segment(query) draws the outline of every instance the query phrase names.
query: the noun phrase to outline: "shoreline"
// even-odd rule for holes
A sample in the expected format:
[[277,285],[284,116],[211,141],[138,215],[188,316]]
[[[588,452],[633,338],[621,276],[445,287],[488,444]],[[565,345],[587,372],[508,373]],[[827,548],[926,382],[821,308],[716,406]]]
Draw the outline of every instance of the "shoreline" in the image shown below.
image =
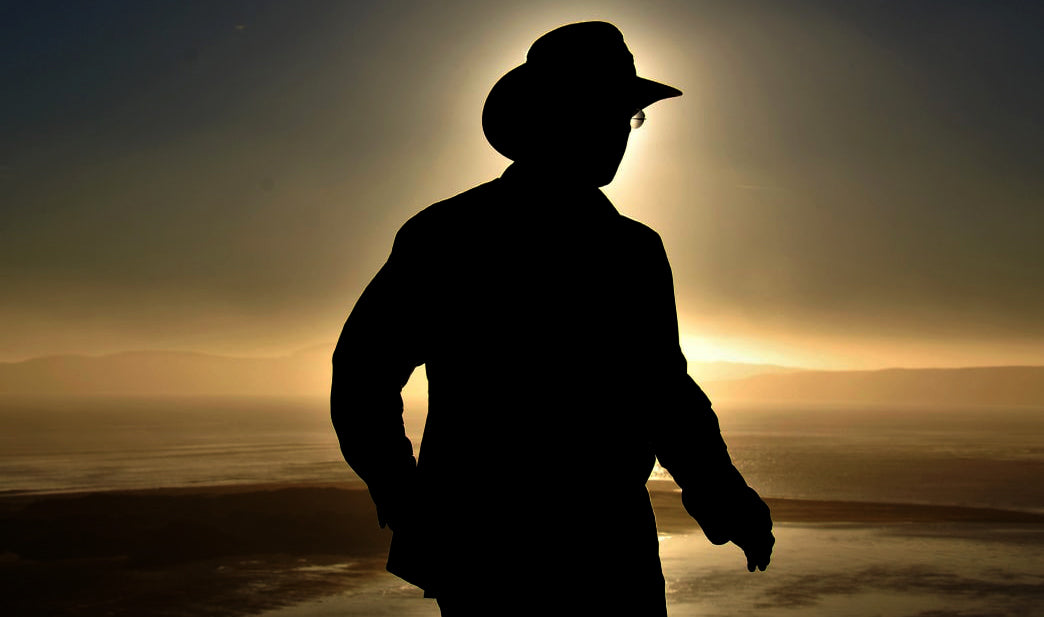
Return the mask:
[[[771,509],[774,522],[786,523],[894,523],[917,522],[991,522],[1044,524],[1044,512],[1009,508],[948,504],[809,499],[763,497]],[[14,511],[31,503],[58,500],[72,500],[100,496],[111,498],[162,498],[241,495],[246,494],[269,494],[290,491],[306,494],[311,491],[342,491],[348,494],[368,494],[365,485],[359,480],[331,481],[318,480],[303,482],[263,482],[167,486],[161,487],[36,491],[15,490],[0,492],[0,513]],[[647,484],[659,520],[662,508],[669,519],[673,519],[676,507],[695,529],[699,527],[681,508],[679,490],[672,480],[650,480]]]
[[[217,616],[249,615],[342,591],[383,573],[391,533],[378,527],[375,510],[365,487],[356,481],[330,482],[237,484],[103,491],[0,495],[0,593],[11,614],[57,617],[86,614],[137,615],[147,614]],[[987,508],[767,498],[776,524],[875,526],[977,524],[1044,526],[1044,514]],[[650,481],[649,486],[660,532],[668,534],[692,533],[700,529],[683,508],[673,481]]]

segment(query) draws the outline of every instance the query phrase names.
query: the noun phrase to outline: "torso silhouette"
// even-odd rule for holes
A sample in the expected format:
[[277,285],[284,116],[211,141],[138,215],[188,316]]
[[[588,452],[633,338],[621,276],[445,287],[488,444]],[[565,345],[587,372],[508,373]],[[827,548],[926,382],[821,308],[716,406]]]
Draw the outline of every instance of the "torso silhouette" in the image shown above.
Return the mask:
[[[684,488],[696,490],[703,479],[743,484],[729,459],[708,399],[688,376],[680,349],[670,268],[659,236],[648,228],[619,214],[598,189],[564,188],[514,164],[503,177],[428,208],[406,223],[397,236],[391,257],[361,297],[346,324],[334,356],[333,415],[345,458],[370,487],[381,518],[395,529],[389,563],[391,571],[441,597],[474,593],[551,595],[568,591],[591,607],[592,598],[604,598],[613,606],[652,606],[654,615],[663,608],[663,588],[655,523],[645,484],[657,456]],[[429,382],[429,412],[417,465],[402,427],[400,389],[416,366],[425,363]]]

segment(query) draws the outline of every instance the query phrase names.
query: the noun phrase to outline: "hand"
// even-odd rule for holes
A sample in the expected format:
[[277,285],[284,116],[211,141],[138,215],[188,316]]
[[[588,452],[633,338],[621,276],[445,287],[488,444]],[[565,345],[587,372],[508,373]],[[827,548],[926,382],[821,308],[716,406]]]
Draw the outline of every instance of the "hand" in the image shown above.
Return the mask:
[[744,485],[740,490],[710,489],[698,494],[684,489],[682,496],[683,505],[698,522],[709,540],[715,544],[720,545],[731,541],[743,550],[747,560],[748,571],[765,570],[768,566],[775,539],[771,532],[772,524],[769,508],[754,490]]
[[377,509],[378,519],[381,528],[388,527],[393,531],[399,531],[412,525],[414,519],[417,515],[417,499],[415,483],[411,477],[397,484],[370,484],[369,489]]
[[765,532],[747,537],[743,537],[733,538],[733,543],[740,547],[743,551],[747,560],[747,568],[749,572],[754,572],[756,568],[761,571],[765,571],[770,561],[771,554],[775,541],[773,534],[769,530]]

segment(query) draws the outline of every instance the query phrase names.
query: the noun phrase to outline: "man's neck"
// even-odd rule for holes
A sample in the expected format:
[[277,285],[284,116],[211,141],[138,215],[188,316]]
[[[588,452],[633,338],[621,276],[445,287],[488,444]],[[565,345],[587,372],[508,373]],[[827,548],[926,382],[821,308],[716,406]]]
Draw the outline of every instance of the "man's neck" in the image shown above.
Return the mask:
[[502,177],[509,180],[523,182],[529,185],[542,187],[570,193],[587,193],[600,192],[598,187],[594,182],[586,181],[560,166],[546,163],[522,162],[515,162],[506,169]]
[[579,216],[585,218],[594,215],[619,214],[608,198],[595,186],[563,180],[561,174],[545,173],[546,169],[516,162],[507,168],[501,177],[501,181],[511,185],[511,191],[523,200],[536,199],[542,203],[555,206],[554,215],[563,219]]

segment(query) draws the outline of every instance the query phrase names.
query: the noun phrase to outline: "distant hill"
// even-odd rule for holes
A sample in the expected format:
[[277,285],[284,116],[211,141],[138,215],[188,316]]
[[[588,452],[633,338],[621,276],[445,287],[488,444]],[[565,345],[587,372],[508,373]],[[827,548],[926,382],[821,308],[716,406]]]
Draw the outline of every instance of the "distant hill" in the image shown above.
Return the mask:
[[[178,395],[328,396],[330,390],[332,346],[317,346],[279,357],[243,358],[191,352],[165,351],[132,351],[99,356],[65,355],[42,357],[19,362],[0,363],[0,395]],[[404,390],[404,396],[417,410],[427,391],[422,367]]]
[[225,394],[282,395],[324,395],[329,391],[330,373],[329,352],[313,348],[293,355],[271,358],[240,358],[188,352],[160,351],[134,351],[101,356],[64,355],[37,358],[15,363],[0,363],[0,393],[15,394],[58,394],[81,395],[111,394],[130,395],[221,395]]
[[804,369],[768,364],[757,364],[721,361],[717,362],[688,361],[688,373],[699,383],[716,381],[741,379],[761,374],[793,373]]
[[[221,395],[327,395],[330,382],[331,346],[317,346],[282,357],[258,358],[242,358],[190,352],[162,351],[133,351],[100,356],[64,355],[35,358],[20,362],[0,363],[0,394],[58,394],[81,395],[109,394],[132,395]],[[800,369],[764,364],[749,364],[730,362],[689,362],[689,370],[699,382],[737,379],[759,374],[791,372]],[[424,397],[423,380],[408,387],[407,396]]]
[[[242,358],[187,352],[159,351],[138,351],[99,356],[66,355],[37,358],[20,362],[0,363],[0,394],[125,395],[194,395],[325,396],[329,393],[331,349],[323,345],[286,356],[267,358]],[[891,369],[872,371],[810,371],[772,365],[691,362],[690,373],[715,401],[834,402],[893,402],[920,403],[1044,405],[1044,367],[991,367],[948,369]],[[406,399],[424,400],[425,382],[420,377],[407,386]]]
[[945,404],[1044,405],[1044,366],[1008,366],[934,369],[889,369],[869,371],[804,371],[781,374],[763,374],[741,379],[701,383],[713,400],[776,402],[820,402]]

